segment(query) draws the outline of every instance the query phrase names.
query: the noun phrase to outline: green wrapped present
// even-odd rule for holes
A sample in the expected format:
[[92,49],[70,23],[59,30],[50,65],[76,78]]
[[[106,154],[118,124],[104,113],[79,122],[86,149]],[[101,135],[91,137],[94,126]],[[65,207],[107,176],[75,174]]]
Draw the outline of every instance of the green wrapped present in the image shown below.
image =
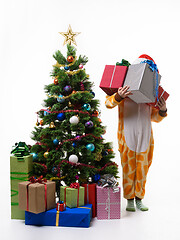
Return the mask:
[[60,201],[64,201],[67,207],[72,208],[83,206],[84,206],[84,187],[78,185],[80,184],[77,183],[72,183],[69,187],[65,186],[61,186],[60,189]]
[[10,156],[10,169],[11,189],[11,218],[14,219],[20,219],[24,220],[25,218],[25,211],[19,209],[18,190],[18,183],[23,181],[27,181],[29,178],[29,174],[32,170],[33,156],[29,154],[30,155],[18,157],[14,156]]

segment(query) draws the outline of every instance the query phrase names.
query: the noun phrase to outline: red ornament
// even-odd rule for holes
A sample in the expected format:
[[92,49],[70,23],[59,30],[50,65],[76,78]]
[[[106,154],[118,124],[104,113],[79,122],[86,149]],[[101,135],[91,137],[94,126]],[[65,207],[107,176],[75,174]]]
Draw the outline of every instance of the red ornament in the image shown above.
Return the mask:
[[43,120],[40,120],[40,125],[43,126]]
[[83,69],[83,64],[80,64],[79,67],[79,69]]
[[94,114],[96,118],[99,114],[98,111],[94,111],[93,116]]
[[70,62],[70,63],[74,61],[74,60],[73,56],[68,56],[67,61]]
[[57,85],[58,83],[58,79],[56,77],[54,80],[54,84]]

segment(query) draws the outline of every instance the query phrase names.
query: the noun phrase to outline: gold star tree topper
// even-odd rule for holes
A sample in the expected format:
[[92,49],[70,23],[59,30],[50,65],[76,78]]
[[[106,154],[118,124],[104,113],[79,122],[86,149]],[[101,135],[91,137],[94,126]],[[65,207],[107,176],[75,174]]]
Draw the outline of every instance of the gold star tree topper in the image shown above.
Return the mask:
[[58,32],[65,37],[65,39],[63,45],[68,44],[72,45],[70,44],[72,43],[77,46],[75,39],[76,36],[80,34],[80,32],[73,32],[71,27],[69,24],[68,31],[66,32]]

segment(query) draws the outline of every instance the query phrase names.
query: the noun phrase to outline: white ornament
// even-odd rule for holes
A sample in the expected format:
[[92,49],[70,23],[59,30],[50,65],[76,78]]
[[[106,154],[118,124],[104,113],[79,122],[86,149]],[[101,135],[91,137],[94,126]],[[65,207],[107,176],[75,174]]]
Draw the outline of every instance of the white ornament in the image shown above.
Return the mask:
[[77,156],[73,154],[74,155],[70,155],[69,160],[69,162],[76,163],[78,162],[78,157]]
[[74,125],[78,124],[79,122],[79,117],[75,116],[72,116],[70,119],[70,123]]

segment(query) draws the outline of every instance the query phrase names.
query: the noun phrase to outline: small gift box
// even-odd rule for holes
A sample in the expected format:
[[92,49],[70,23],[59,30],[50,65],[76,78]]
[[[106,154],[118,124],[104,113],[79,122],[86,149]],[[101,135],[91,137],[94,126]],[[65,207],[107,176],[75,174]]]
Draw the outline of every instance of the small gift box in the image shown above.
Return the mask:
[[67,186],[61,186],[60,189],[60,200],[64,202],[65,203],[67,207],[73,208],[81,206],[85,205],[84,204],[84,187],[82,187],[78,184],[80,183],[72,183],[69,187]]
[[19,196],[18,186],[19,182],[26,181],[29,179],[29,174],[32,170],[33,160],[32,154],[31,156],[29,149],[25,143],[23,142],[19,142],[11,152],[12,156],[10,156],[10,165],[11,193],[11,218],[14,219],[19,219],[24,220],[25,218],[25,212],[19,208]]
[[67,206],[66,211],[61,212],[56,210],[56,208],[47,211],[42,213],[36,214],[29,212],[25,212],[25,224],[28,225],[48,226],[55,226],[74,227],[81,227],[88,228],[90,225],[92,211],[92,207],[91,203],[79,208],[68,208]]
[[146,60],[148,61],[138,64],[134,64],[129,66],[124,83],[124,87],[126,85],[130,86],[129,91],[131,91],[133,95],[129,95],[128,97],[137,103],[150,103],[155,102],[155,100],[158,94],[158,88],[161,77],[161,76],[158,72],[156,65],[151,61]]
[[[159,86],[158,91],[158,99],[161,97],[163,97],[165,101],[168,99],[169,95],[161,86]],[[158,109],[157,102],[157,97],[154,103],[149,103],[149,105],[153,107]]]
[[95,183],[87,184],[83,183],[85,184],[81,184],[82,187],[84,187],[85,194],[84,195],[84,200],[85,204],[90,204],[88,203],[92,204],[92,216],[93,218],[96,217],[97,213],[96,204],[96,185]]
[[106,65],[104,71],[100,84],[100,88],[108,95],[112,95],[118,91],[118,88],[123,86],[123,84],[126,74],[128,67],[126,66],[110,65]]
[[62,211],[66,210],[66,205],[63,201],[59,201],[56,205],[56,210],[62,212]]
[[118,187],[119,189],[119,191],[114,192],[112,187],[105,187],[97,186],[97,218],[98,220],[107,219],[120,219],[121,214],[120,213],[121,208],[120,203],[121,194],[120,193],[120,187]]
[[34,213],[40,213],[46,211],[55,207],[56,206],[55,201],[55,182],[51,181],[43,180],[41,175],[41,177],[37,179],[33,177],[30,178],[29,181],[19,183],[19,207],[20,209]]

